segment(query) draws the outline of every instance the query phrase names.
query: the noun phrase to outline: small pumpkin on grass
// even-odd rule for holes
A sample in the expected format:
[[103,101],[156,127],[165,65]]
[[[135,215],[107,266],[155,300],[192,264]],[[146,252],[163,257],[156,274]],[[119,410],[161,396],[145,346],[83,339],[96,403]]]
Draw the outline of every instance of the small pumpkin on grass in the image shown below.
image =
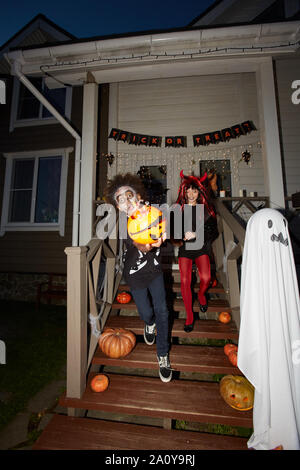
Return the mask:
[[108,387],[109,383],[109,380],[107,376],[103,374],[96,374],[92,379],[90,385],[91,389],[95,392],[101,392],[105,391]]
[[231,375],[226,375],[221,379],[220,384],[220,393],[222,397],[228,405],[237,410],[241,411],[245,411],[249,410],[253,408],[254,400],[254,388],[250,382],[244,377]]
[[223,311],[225,312],[221,312],[218,317],[219,321],[226,324],[230,322],[231,320],[231,316],[229,312]]
[[103,353],[109,357],[114,358],[118,358],[127,356],[132,350],[135,346],[136,342],[136,337],[133,332],[122,328],[105,328],[99,338],[99,346]]
[[131,299],[131,295],[127,292],[124,291],[119,293],[118,294],[116,298],[116,299],[118,303],[125,304],[129,303]]

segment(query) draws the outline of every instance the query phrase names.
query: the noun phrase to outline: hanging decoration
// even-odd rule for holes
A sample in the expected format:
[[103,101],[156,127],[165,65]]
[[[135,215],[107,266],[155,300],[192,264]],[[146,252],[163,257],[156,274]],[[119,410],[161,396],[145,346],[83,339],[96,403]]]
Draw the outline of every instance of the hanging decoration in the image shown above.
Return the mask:
[[152,175],[149,167],[147,166],[141,166],[139,172],[138,170],[137,175],[146,183],[150,182],[149,183],[151,184],[152,179]]
[[159,169],[158,167],[160,173],[165,176],[167,175],[167,166],[165,165],[161,165],[160,167],[159,165]]
[[[248,120],[230,127],[202,134],[193,135],[193,143],[194,147],[202,146],[206,146],[210,144],[217,144],[220,142],[225,142],[249,133],[256,129],[256,128],[252,121]],[[139,134],[121,130],[116,128],[112,128],[109,137],[117,141],[125,142],[129,144],[138,146],[142,145],[152,147],[161,147],[162,143],[162,136],[154,136]],[[165,147],[187,147],[187,136],[167,136],[165,139]]]
[[122,130],[113,128],[110,133],[109,138],[113,138],[116,141],[120,141],[135,145],[141,145],[157,147],[161,147],[162,137],[158,136],[143,135]]
[[104,156],[111,167],[112,163],[113,164],[115,157],[112,153],[108,153],[110,154],[104,154]]
[[251,158],[251,153],[247,150],[245,150],[242,154],[242,156],[240,160],[241,161],[243,161],[248,165]]
[[184,136],[167,136],[169,137],[165,137],[165,147],[187,147],[187,138]]
[[202,134],[193,135],[193,142],[195,147],[201,146],[206,146],[210,144],[217,144],[220,142],[226,142],[230,140],[247,134],[251,132],[256,129],[256,128],[252,121],[245,121],[245,122],[220,130],[215,131]]

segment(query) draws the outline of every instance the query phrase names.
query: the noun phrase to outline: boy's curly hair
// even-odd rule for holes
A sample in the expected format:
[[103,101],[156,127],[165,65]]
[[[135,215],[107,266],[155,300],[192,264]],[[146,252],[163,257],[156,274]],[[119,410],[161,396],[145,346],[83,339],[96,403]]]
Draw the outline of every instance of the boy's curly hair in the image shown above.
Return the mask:
[[114,196],[114,195],[118,189],[123,186],[129,186],[133,188],[136,192],[136,193],[140,195],[142,199],[145,199],[145,188],[140,178],[136,175],[129,173],[124,175],[118,174],[113,179],[109,180],[107,185],[104,191],[104,195],[106,198],[107,202],[116,206],[116,202]]

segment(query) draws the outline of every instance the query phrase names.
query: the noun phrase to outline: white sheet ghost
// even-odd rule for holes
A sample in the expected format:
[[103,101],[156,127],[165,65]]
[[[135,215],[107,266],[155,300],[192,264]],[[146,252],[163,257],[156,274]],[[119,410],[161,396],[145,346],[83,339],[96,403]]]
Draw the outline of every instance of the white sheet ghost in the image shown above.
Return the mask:
[[255,388],[253,415],[253,433],[248,442],[248,447],[260,450],[272,449],[282,444],[284,450],[293,450],[300,449],[300,321],[299,292],[292,249],[286,220],[278,211],[271,209],[263,209],[256,212],[250,219],[247,226],[242,265],[241,290],[241,319],[238,348],[238,367]]

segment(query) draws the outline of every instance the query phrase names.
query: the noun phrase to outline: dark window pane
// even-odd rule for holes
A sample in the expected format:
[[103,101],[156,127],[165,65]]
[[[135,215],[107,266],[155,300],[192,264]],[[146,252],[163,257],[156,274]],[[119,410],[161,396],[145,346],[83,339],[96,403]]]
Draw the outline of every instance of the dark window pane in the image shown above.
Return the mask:
[[9,222],[30,222],[31,203],[32,191],[30,190],[19,190],[17,191],[12,191],[11,195],[9,217]]
[[139,171],[137,173],[141,179],[146,191],[146,200],[153,204],[162,204],[166,203],[167,199],[167,190],[168,192],[167,183],[167,168],[165,164],[160,166],[141,166]]
[[37,187],[36,197],[35,218],[35,223],[58,223],[60,190],[61,168],[62,158],[58,156],[56,157],[44,157],[39,159],[39,163]]
[[17,189],[32,189],[33,178],[34,168],[34,159],[15,159],[13,163],[12,183],[11,188],[12,190]]
[[211,172],[217,174],[217,182],[218,190],[226,190],[226,196],[231,197],[231,190],[232,192],[231,183],[231,174],[230,159],[223,159],[221,160],[205,160],[199,161],[200,169],[200,175],[202,175],[206,172]]
[[[31,119],[38,118],[39,116],[40,103],[38,99],[21,83],[20,85],[19,98],[18,106],[17,119]],[[42,78],[36,78],[31,80],[32,84],[41,91],[42,83]]]
[[[64,114],[65,112],[66,88],[52,89],[48,89],[45,85],[44,90],[44,92],[45,96],[50,103],[61,113]],[[42,117],[50,117],[53,115],[44,107],[43,106],[42,113]]]

